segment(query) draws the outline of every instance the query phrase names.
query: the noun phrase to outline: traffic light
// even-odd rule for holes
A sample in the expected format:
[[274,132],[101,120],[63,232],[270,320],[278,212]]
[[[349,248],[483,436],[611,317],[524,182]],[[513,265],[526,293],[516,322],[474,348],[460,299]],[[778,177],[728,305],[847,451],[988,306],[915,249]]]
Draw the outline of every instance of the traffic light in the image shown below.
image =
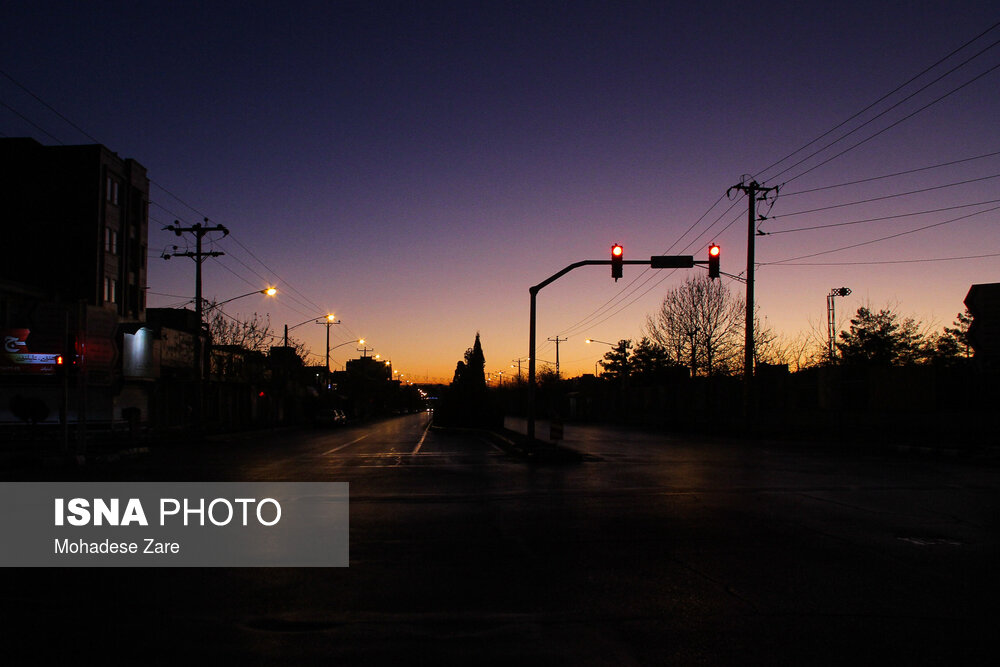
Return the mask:
[[623,247],[619,244],[615,243],[611,248],[611,274],[615,281],[616,281],[623,276]]
[[709,246],[708,253],[708,274],[710,278],[719,278],[720,274],[720,247],[714,243]]

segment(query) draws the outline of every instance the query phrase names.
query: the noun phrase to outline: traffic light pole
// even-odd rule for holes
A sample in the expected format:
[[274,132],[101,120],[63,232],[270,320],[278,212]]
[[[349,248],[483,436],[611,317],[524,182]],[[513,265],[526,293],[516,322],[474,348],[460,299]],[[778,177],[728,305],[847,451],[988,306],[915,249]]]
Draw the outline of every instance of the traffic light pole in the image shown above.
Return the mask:
[[535,352],[536,346],[536,298],[539,291],[543,288],[574,269],[584,266],[593,265],[611,265],[615,262],[623,264],[651,266],[653,268],[689,268],[696,264],[707,264],[707,261],[694,260],[692,256],[655,256],[647,260],[586,260],[577,262],[570,265],[538,284],[529,288],[530,300],[529,335],[529,359],[527,403],[527,437],[529,446],[535,446],[535,412],[534,403],[536,368]]

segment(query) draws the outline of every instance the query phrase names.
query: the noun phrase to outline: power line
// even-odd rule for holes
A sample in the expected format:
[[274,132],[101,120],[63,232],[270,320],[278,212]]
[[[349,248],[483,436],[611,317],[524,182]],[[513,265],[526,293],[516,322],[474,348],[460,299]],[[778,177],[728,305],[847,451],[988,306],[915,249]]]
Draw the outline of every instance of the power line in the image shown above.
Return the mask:
[[869,245],[883,241],[911,234],[952,223],[993,211],[1000,210],[1000,206],[998,206],[933,224],[911,230],[855,244],[845,246],[838,248],[781,260],[774,262],[768,262],[760,263],[761,266],[775,265],[832,253],[863,246]]
[[774,235],[779,234],[814,230],[853,225],[859,224],[928,214],[1000,202],[1000,198],[973,203],[907,213],[876,217],[852,221],[819,225],[789,229],[785,229],[766,232],[765,235]]
[[885,260],[879,261],[857,262],[804,263],[779,263],[771,264],[770,266],[784,267],[801,266],[859,266],[872,265],[895,264],[917,263],[932,262],[953,261],[1000,257],[1000,253],[990,253],[992,254],[973,255],[950,257],[928,258],[901,260]]
[[810,213],[828,210],[900,197],[953,187],[961,185],[993,179],[1000,178],[1000,174],[971,179],[899,193],[848,202],[778,215],[768,217],[767,220],[772,220],[785,218]]
[[895,173],[872,177],[853,181],[792,192],[782,192],[781,197],[787,197],[853,185],[905,175],[939,168],[1000,155],[1000,151],[952,161],[919,168],[896,172]]
[[12,107],[1,100],[0,99],[0,104],[23,120],[31,125],[36,129],[41,132],[60,145],[64,145],[66,144],[40,126],[22,114]]
[[[601,314],[615,308],[619,304],[628,299],[636,292],[651,281],[658,278],[654,285],[640,294],[638,298],[631,301],[625,306],[625,309],[676,272],[671,271],[662,276],[648,268],[644,268],[626,287],[583,319],[559,332],[559,335],[567,335],[583,328],[599,324],[610,318],[606,317],[597,322],[592,322],[593,318],[601,317]],[[721,195],[674,243],[661,254],[669,254],[672,249],[700,223],[701,223],[718,204],[725,199],[725,195]],[[737,205],[741,199],[737,199],[710,224],[707,229],[697,236],[683,248],[682,252],[687,250],[713,227],[729,212]],[[621,312],[624,308],[618,308],[613,314]],[[546,350],[549,345],[543,345],[540,349]],[[644,275],[645,279],[639,282]]]
[[[909,119],[985,76],[1000,68],[1000,62],[992,67],[953,89],[871,135],[846,148],[840,152],[826,159],[785,181],[787,183],[799,178],[859,147]],[[801,162],[780,172],[775,177],[781,175]],[[823,148],[809,158],[827,148]],[[863,128],[867,123],[856,129]],[[827,146],[832,146],[836,141]]]
[[[284,289],[299,295],[301,300],[296,299],[301,305],[312,308],[319,312],[325,310],[307,296],[281,277],[237,238],[229,237],[262,266],[282,282]],[[0,74],[52,112],[65,122],[95,143],[102,143],[96,138],[4,71],[0,70]],[[175,200],[194,212],[200,217],[207,220],[210,216],[187,202],[176,194],[153,179],[149,179],[150,185],[158,188]],[[5,103],[0,101],[2,105],[60,145],[66,145],[62,141]],[[169,209],[159,202],[149,201],[150,204],[157,206],[173,216],[180,221],[186,222],[185,217]],[[246,268],[266,282],[270,282],[237,257],[233,257]],[[246,279],[233,272],[239,278]]]
[[102,143],[42,99],[23,85],[11,77],[7,72],[0,70],[0,74],[33,98],[79,132],[95,143]]
[[843,121],[809,142],[758,172],[754,177],[761,177],[766,172],[816,143],[878,105],[937,67],[987,34],[1000,26],[999,21],[941,58],[889,92]]

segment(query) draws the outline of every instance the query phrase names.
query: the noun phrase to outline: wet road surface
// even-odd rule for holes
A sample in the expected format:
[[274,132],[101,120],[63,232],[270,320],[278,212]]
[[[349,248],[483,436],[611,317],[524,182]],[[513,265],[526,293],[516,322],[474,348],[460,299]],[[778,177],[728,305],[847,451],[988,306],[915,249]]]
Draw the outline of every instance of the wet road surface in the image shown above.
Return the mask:
[[583,463],[533,466],[506,454],[500,441],[482,432],[439,430],[422,413],[340,430],[293,430],[163,448],[139,459],[67,472],[35,471],[38,480],[61,475],[77,479],[265,481],[341,481],[350,483],[350,568],[333,569],[33,569],[0,571],[8,648],[29,650],[37,659],[94,657],[162,665],[193,656],[253,664],[609,664],[986,664],[992,657],[998,614],[1000,535],[1000,468],[989,462],[790,445],[689,439],[607,428],[567,428],[567,445],[585,454]]

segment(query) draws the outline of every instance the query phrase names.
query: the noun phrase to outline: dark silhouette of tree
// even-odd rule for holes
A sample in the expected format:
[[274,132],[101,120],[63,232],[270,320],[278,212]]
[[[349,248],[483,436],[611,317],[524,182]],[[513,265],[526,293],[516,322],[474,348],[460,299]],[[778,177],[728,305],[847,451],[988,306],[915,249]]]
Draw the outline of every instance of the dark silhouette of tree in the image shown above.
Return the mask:
[[216,307],[215,303],[210,303],[205,311],[210,314],[208,320],[208,327],[213,343],[218,346],[236,346],[247,350],[267,353],[275,337],[271,329],[269,317],[254,313],[251,318],[242,319],[229,316]]
[[851,320],[849,330],[840,332],[840,340],[835,343],[842,363],[850,365],[886,366],[914,364],[922,358],[924,341],[919,331],[919,326],[913,318],[900,319],[898,315],[888,308],[873,312],[870,308],[862,306]]
[[631,375],[643,382],[653,382],[664,377],[666,370],[670,368],[675,368],[679,366],[672,358],[668,351],[661,345],[644,336],[636,346],[630,358]]
[[440,416],[440,421],[462,425],[475,426],[485,425],[491,420],[491,416],[486,389],[485,366],[485,358],[479,334],[477,332],[474,345],[466,350],[463,360],[457,362],[455,375],[446,395],[446,405]]
[[942,333],[931,337],[927,342],[926,351],[927,360],[933,363],[943,365],[954,365],[965,362],[972,357],[972,351],[968,336],[968,331],[973,319],[971,313],[966,309],[963,313],[958,313],[952,327],[945,327]]
[[[732,293],[725,282],[708,278],[707,273],[696,277],[688,277],[684,283],[668,291],[658,311],[647,317],[645,330],[650,340],[665,349],[675,364],[690,367],[693,374],[708,375],[734,373],[742,371],[745,323],[745,299]],[[777,359],[777,336],[755,313],[755,360],[771,362]]]
[[633,347],[632,341],[628,339],[622,339],[608,352],[604,356],[604,360],[599,362],[604,370],[604,375],[612,379],[622,380],[628,377],[631,369],[630,352]]
[[465,370],[463,376],[463,381],[470,390],[485,391],[486,384],[485,373],[485,358],[481,344],[480,335],[477,331],[473,347],[466,350],[464,357],[465,363]]
[[461,385],[465,372],[466,367],[465,362],[460,360],[457,363],[452,383],[453,386]]

